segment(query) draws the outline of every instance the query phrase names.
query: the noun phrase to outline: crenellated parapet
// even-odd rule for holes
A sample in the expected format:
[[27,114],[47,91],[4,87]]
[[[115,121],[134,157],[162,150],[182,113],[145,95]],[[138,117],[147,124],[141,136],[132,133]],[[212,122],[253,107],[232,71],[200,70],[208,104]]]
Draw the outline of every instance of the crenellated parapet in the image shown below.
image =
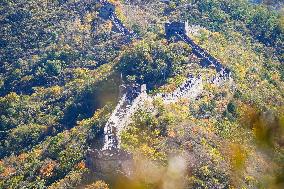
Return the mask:
[[181,99],[195,99],[198,95],[202,93],[203,89],[203,82],[201,76],[195,77],[194,77],[190,75],[185,82],[178,87],[174,92],[165,94],[160,94],[162,93],[157,94],[154,98],[162,98],[163,102],[167,104],[176,102]]
[[221,86],[225,84],[225,83],[229,83],[232,84],[233,80],[231,76],[231,72],[226,71],[225,69],[221,69],[221,71],[219,71],[216,75],[211,78],[207,79],[207,82],[210,83],[217,85],[217,86]]

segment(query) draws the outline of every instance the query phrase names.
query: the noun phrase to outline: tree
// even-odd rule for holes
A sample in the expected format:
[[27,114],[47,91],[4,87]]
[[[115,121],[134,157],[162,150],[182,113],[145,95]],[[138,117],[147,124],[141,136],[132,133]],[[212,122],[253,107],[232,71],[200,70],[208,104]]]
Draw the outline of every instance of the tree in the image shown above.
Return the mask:
[[130,49],[123,53],[121,58],[119,62],[119,69],[123,74],[125,76],[134,78],[135,81],[139,83],[146,83],[151,87],[162,84],[168,77],[173,76],[179,73],[189,61],[188,57],[191,51],[189,47],[182,43],[167,44],[165,41],[159,41],[155,42],[149,41],[141,41],[134,45],[134,47]]

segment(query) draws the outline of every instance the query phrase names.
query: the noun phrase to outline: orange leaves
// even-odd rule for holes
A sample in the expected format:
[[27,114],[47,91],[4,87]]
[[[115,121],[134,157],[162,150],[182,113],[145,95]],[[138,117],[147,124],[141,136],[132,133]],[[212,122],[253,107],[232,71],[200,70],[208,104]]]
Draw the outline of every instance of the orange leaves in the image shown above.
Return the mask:
[[16,172],[15,168],[8,166],[8,168],[7,166],[1,174],[0,173],[0,178],[3,177],[5,178],[6,177],[13,175],[15,172],[16,174]]
[[52,176],[54,168],[55,168],[56,164],[54,161],[51,161],[41,167],[40,171],[40,175],[44,177],[48,177]]
[[27,153],[23,153],[18,156],[18,159],[20,162],[24,162],[28,156],[28,154]]
[[97,181],[94,183],[85,187],[85,189],[109,189],[108,183],[107,185],[104,181],[99,180],[101,181]]
[[76,168],[80,170],[84,170],[86,167],[85,163],[86,162],[83,161],[79,162],[76,166]]
[[173,130],[169,130],[168,132],[168,136],[174,138],[176,135],[175,131]]

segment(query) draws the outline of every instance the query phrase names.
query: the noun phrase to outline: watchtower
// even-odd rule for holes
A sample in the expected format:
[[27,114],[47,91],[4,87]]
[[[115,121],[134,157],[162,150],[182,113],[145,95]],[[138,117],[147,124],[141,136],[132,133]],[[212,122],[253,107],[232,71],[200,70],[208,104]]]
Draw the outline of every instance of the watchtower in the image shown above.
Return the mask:
[[189,30],[189,26],[188,21],[183,21],[185,22],[173,22],[167,23],[165,24],[165,28],[166,38],[168,39],[177,34],[188,34]]
[[115,13],[115,5],[112,4],[108,2],[104,2],[102,7],[100,8],[99,15],[101,17],[104,19],[109,19],[112,14]]

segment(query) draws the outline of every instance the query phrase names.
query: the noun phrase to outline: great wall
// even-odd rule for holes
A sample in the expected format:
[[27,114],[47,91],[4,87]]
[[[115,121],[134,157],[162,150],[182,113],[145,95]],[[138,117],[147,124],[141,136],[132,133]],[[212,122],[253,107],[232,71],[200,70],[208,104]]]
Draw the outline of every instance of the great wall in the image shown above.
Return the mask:
[[[148,95],[147,92],[146,85],[138,85],[124,86],[124,90],[122,90],[122,96],[107,122],[104,128],[103,135],[103,145],[101,149],[90,149],[88,153],[87,160],[89,167],[94,170],[101,172],[110,172],[106,174],[115,174],[115,172],[123,172],[124,175],[130,174],[131,160],[131,155],[120,149],[120,132],[131,122],[131,118],[138,109],[143,106],[146,101],[151,101],[158,98],[162,99],[165,104],[174,103],[181,99],[195,99],[203,92],[203,82],[213,83],[217,85],[221,85],[224,83],[232,80],[230,71],[228,68],[224,68],[222,64],[197,44],[188,36],[189,26],[187,22],[172,22],[165,24],[165,30],[166,38],[169,39],[176,36],[176,40],[183,41],[189,45],[192,49],[192,51],[198,58],[203,59],[207,63],[202,65],[203,67],[214,66],[217,72],[217,74],[212,78],[203,81],[201,76],[196,77],[189,75],[185,82],[179,86],[176,90],[171,93],[160,93],[153,96]],[[127,29],[115,14],[115,6],[105,0],[101,0],[102,7],[99,14],[104,19],[110,19],[118,31],[130,39],[137,38],[137,35],[133,32]]]

